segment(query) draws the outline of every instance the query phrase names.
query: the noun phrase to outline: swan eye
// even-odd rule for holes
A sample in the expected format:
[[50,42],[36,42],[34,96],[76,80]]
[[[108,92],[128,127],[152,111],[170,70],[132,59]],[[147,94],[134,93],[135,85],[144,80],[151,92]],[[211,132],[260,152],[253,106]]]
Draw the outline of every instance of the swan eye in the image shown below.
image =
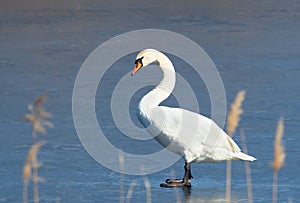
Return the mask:
[[134,75],[137,71],[143,67],[142,59],[145,57],[142,57],[140,58],[135,61],[135,65],[133,71],[132,69],[131,75]]
[[142,58],[136,59],[135,64],[137,65],[139,62],[142,66],[143,65],[142,60],[144,57],[140,57]]

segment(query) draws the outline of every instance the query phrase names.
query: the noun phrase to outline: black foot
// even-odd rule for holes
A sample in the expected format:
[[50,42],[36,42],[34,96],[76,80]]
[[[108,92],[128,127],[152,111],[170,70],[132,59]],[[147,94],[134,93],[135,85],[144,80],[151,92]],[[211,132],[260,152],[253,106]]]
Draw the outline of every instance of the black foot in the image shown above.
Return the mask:
[[165,182],[169,184],[174,184],[183,183],[184,182],[183,179],[166,179]]
[[191,174],[191,168],[190,163],[185,162],[185,166],[184,167],[185,171],[183,179],[167,179],[165,182],[167,183],[162,183],[161,182],[160,187],[165,187],[169,188],[180,187],[188,188],[191,187],[191,179],[194,177]]
[[165,182],[167,183],[162,183],[161,182],[160,187],[172,188],[177,187],[191,187],[191,183],[190,181],[184,182],[184,180],[182,179],[167,179]]

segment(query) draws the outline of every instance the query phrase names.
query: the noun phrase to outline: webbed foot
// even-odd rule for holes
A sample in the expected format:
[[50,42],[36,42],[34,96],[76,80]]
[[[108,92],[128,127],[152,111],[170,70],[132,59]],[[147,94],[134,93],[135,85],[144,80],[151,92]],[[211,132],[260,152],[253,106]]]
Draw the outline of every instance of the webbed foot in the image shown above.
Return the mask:
[[190,163],[185,162],[185,167],[184,165],[185,173],[183,179],[168,179],[163,183],[160,184],[160,187],[172,188],[177,187],[191,187],[191,179],[193,178],[191,174],[191,170]]
[[166,183],[162,183],[161,182],[160,187],[172,188],[177,187],[191,187],[191,183],[190,180],[185,181],[182,179],[168,179],[164,182]]

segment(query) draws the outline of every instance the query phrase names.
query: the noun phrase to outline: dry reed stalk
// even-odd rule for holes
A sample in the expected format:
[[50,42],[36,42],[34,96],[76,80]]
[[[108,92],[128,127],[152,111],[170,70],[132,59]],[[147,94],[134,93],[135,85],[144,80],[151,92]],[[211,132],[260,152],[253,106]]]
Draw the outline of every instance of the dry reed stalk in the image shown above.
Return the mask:
[[229,203],[230,203],[231,199],[231,162],[229,159],[226,164],[226,202]]
[[[147,175],[143,175],[144,184],[146,189],[146,195],[147,193],[146,200],[147,203],[151,203],[152,202],[151,195],[152,197],[151,189],[151,185],[147,177],[145,176]],[[145,171],[144,167],[142,165],[140,169],[141,173],[142,174],[146,174]]]
[[[245,96],[245,92],[244,90],[238,92],[234,102],[232,103],[230,112],[229,112],[227,120],[227,132],[230,137],[232,137],[238,125],[240,119],[240,115],[244,112],[243,111],[241,108],[242,103],[244,100]],[[229,160],[227,161],[226,170],[226,202],[229,203],[231,199],[231,161]]]
[[275,203],[277,202],[277,198],[278,182],[278,173],[279,169],[283,166],[286,154],[285,156],[285,154],[284,149],[281,142],[283,134],[284,128],[284,123],[283,118],[280,118],[278,123],[275,137],[274,148],[274,154],[273,171],[273,181],[272,202]]
[[27,203],[28,201],[28,186],[29,180],[31,176],[32,171],[31,168],[30,164],[25,163],[23,169],[23,203]]
[[145,175],[144,177],[144,183],[146,190],[147,194],[147,198],[146,202],[149,203],[153,202],[152,201],[151,197],[152,195],[151,190],[151,186],[149,181],[147,177]]
[[[245,165],[246,178],[247,184],[247,191],[248,203],[252,203],[253,202],[252,187],[251,170],[250,166],[249,161],[245,161],[245,163],[244,161]],[[242,145],[243,151],[247,154],[248,154],[246,141],[246,137],[244,132],[241,128],[240,132],[240,136],[242,141]]]
[[[119,155],[118,160],[119,158],[120,172],[120,202],[123,203],[124,203],[125,199],[124,198],[124,174],[123,176],[124,170],[124,154],[120,152]],[[135,185],[136,187],[136,182],[132,182],[129,187],[126,198],[126,202],[128,202],[129,203],[132,197],[133,192]]]
[[[31,179],[33,181],[34,199],[34,203],[39,203],[39,194],[38,183],[44,180],[38,176],[38,169],[41,165],[37,160],[37,154],[40,148],[45,142],[35,142],[31,147],[28,153],[23,169],[23,202],[28,202],[28,184]],[[35,140],[37,133],[41,133],[45,134],[46,130],[44,126],[51,127],[53,126],[52,123],[46,120],[47,118],[51,117],[51,114],[45,111],[41,105],[47,100],[48,96],[47,94],[43,94],[35,100],[33,105],[28,105],[28,109],[30,113],[24,116],[24,120],[30,122],[32,125],[32,136]]]
[[38,184],[39,182],[43,182],[46,181],[42,178],[38,176],[38,169],[42,164],[37,162],[35,163],[33,163],[32,169],[33,167],[32,178],[34,186],[34,203],[38,203],[39,201],[39,191]]
[[135,181],[131,183],[128,190],[126,198],[126,202],[129,203],[130,203],[130,199],[131,200],[134,189],[134,188],[137,184]]
[[120,174],[120,203],[124,203],[124,174],[123,176],[124,168],[124,154],[120,152],[119,155],[118,160],[119,158],[120,171],[121,169]]
[[38,203],[39,201],[39,193],[38,184],[39,180],[38,173],[38,169],[39,165],[37,164],[36,163],[34,167],[33,165],[33,171],[32,176],[34,187],[33,185],[34,191],[34,203]]
[[43,107],[41,105],[47,100],[48,96],[47,94],[43,94],[35,100],[33,105],[28,105],[28,109],[30,113],[25,115],[24,118],[24,119],[32,124],[32,136],[35,140],[37,133],[39,133],[46,134],[46,130],[44,126],[51,127],[53,127],[53,124],[45,119],[52,117],[50,113],[45,111]]
[[[179,191],[177,187],[174,187],[174,191],[176,199],[176,203],[181,203],[181,200]],[[175,171],[172,171],[171,174],[172,179],[176,179],[176,176]]]
[[38,194],[38,181],[39,183],[42,179],[38,177],[38,169],[41,165],[37,160],[37,154],[40,148],[44,143],[45,142],[38,142],[34,144],[33,144],[28,153],[28,155],[26,159],[26,161],[23,168],[23,202],[28,202],[28,197],[27,188],[30,180],[31,178],[34,184],[34,202],[36,203],[39,201]]

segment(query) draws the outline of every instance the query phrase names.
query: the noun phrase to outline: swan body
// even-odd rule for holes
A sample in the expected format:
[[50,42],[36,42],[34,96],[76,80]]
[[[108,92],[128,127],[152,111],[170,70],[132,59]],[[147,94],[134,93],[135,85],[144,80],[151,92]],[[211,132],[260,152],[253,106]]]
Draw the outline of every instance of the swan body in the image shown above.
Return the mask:
[[137,116],[140,122],[146,127],[148,132],[163,146],[169,150],[179,155],[184,157],[186,163],[185,168],[185,174],[183,180],[166,180],[167,184],[163,184],[163,186],[171,187],[180,185],[183,186],[190,186],[190,179],[192,178],[190,170],[190,163],[195,162],[213,162],[237,159],[251,161],[257,160],[254,157],[244,154],[235,142],[212,120],[194,112],[179,108],[173,108],[165,106],[159,106],[159,104],[170,96],[174,88],[176,81],[174,66],[167,56],[157,50],[151,49],[147,49],[142,51],[137,55],[134,68],[131,74],[133,75],[143,67],[153,63],[157,64],[162,71],[163,77],[160,83],[151,91],[144,96],[139,103]]

